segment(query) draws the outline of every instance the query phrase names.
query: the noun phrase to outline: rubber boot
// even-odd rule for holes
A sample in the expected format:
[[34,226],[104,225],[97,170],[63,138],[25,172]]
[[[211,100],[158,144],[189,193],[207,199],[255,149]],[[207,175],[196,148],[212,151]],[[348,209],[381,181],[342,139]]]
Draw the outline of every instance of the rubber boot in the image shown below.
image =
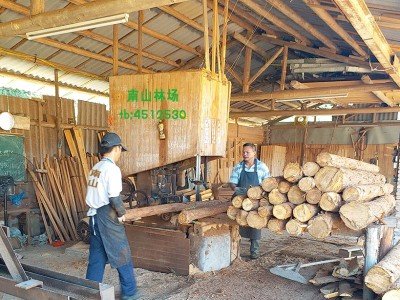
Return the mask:
[[260,254],[259,253],[259,240],[253,239],[250,240],[251,244],[250,247],[251,259],[255,259],[259,258]]

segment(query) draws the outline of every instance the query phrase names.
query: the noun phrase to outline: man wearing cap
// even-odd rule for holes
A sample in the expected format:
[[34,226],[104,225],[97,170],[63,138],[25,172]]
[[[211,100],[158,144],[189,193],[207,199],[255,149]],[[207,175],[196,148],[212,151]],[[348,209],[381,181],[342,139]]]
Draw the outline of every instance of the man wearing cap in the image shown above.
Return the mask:
[[100,146],[100,152],[103,156],[102,160],[95,165],[91,170],[89,174],[86,198],[86,203],[89,207],[88,216],[89,216],[90,238],[89,261],[86,275],[86,279],[102,282],[106,263],[109,262],[112,268],[117,269],[119,276],[121,288],[121,300],[130,300],[139,299],[133,267],[130,250],[124,227],[122,224],[125,220],[125,215],[126,211],[120,196],[122,189],[122,177],[120,169],[116,164],[120,157],[122,152],[127,150],[122,144],[120,137],[114,133],[107,133],[102,139]]

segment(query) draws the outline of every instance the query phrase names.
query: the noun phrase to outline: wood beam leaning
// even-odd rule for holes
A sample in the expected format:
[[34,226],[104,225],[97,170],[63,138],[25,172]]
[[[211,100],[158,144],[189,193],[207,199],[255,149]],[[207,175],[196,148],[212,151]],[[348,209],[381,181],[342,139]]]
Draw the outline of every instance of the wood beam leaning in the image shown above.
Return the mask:
[[272,64],[283,51],[284,49],[284,47],[282,47],[277,50],[277,51],[272,57],[268,59],[264,65],[250,78],[250,84],[254,82],[268,67]]
[[368,8],[367,4],[362,0],[334,0],[334,2],[347,18],[368,47],[383,67],[385,71],[393,80],[400,88],[400,63],[399,58],[395,55]]

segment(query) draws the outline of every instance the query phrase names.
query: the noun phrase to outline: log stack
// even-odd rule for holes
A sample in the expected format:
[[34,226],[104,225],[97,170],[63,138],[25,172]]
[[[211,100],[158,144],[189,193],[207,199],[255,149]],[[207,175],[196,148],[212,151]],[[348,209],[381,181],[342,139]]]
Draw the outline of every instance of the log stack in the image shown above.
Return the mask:
[[242,226],[248,226],[256,228],[266,227],[275,232],[285,230],[292,235],[301,235],[306,232],[316,239],[324,239],[333,234],[358,234],[370,224],[380,220],[391,212],[395,205],[395,199],[391,194],[394,187],[386,182],[386,178],[380,173],[378,166],[353,159],[324,152],[317,156],[316,162],[308,162],[301,166],[296,163],[290,163],[284,168],[283,177],[273,177],[264,179],[260,186],[251,187],[245,195],[236,196],[231,202],[228,212],[228,217]]

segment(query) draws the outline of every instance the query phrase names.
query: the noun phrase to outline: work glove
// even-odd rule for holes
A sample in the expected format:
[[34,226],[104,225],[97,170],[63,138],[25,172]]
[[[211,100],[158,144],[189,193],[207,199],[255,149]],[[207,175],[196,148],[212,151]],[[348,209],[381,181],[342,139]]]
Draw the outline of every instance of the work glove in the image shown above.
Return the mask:
[[125,215],[124,215],[120,217],[118,217],[119,224],[120,223],[126,222],[125,221]]
[[247,193],[247,189],[242,187],[235,187],[235,191],[236,195],[246,195]]

